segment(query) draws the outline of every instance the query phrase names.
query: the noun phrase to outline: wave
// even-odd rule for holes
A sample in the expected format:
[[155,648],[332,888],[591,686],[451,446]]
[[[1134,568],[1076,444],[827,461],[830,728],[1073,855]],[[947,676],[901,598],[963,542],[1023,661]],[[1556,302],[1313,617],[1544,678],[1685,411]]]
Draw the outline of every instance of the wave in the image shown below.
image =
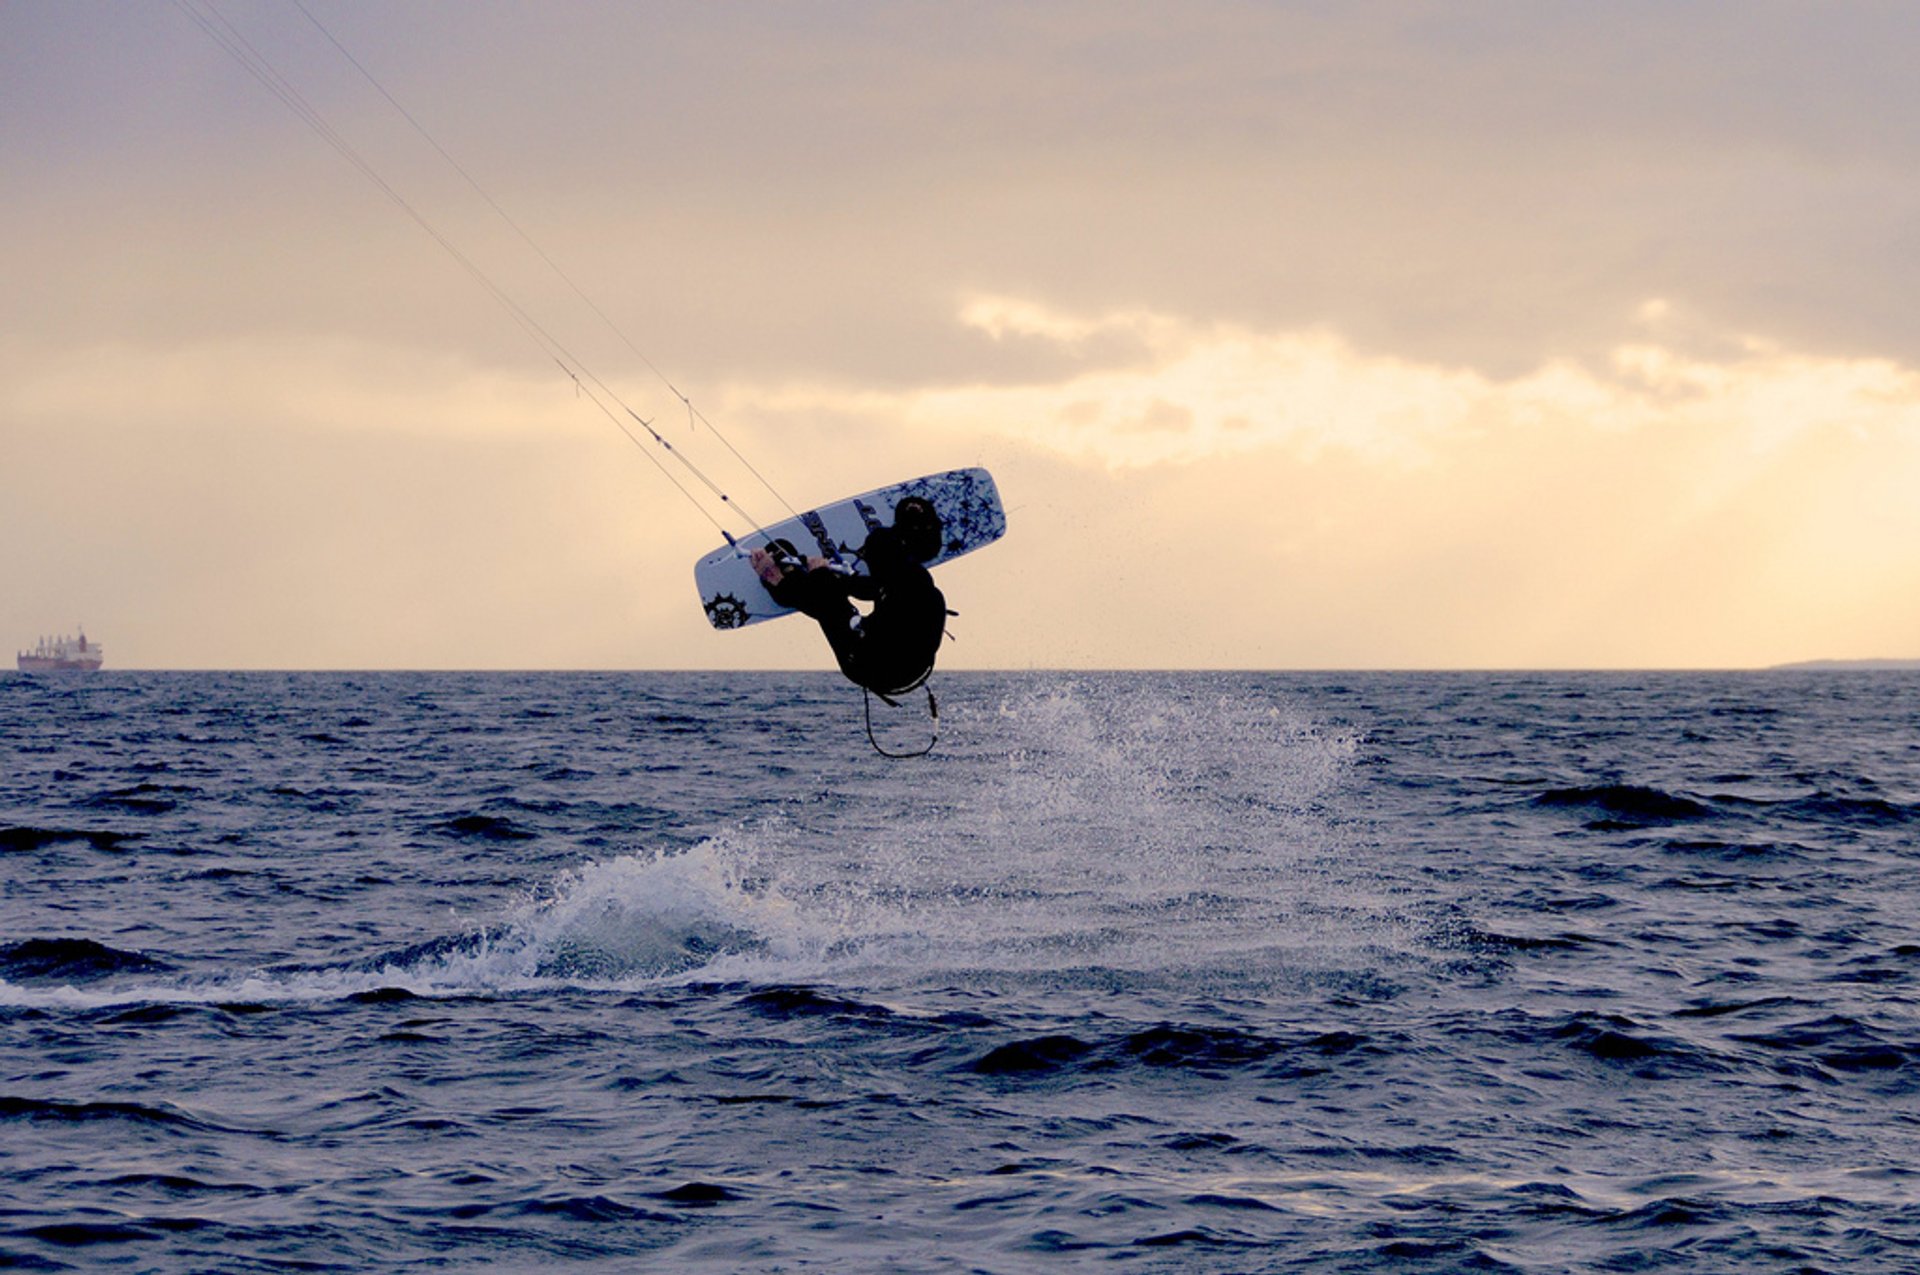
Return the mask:
[[187,1114],[165,1105],[118,1101],[79,1102],[31,1098],[0,1094],[0,1122],[13,1120],[66,1122],[117,1121],[197,1132],[226,1131],[223,1127]]
[[1547,1029],[1546,1036],[1604,1064],[1619,1066],[1644,1079],[1721,1074],[1734,1070],[1733,1064],[1705,1047],[1660,1033],[1624,1015],[1583,1012],[1568,1016],[1557,1025]]
[[566,986],[624,989],[685,977],[750,980],[765,969],[804,970],[841,935],[839,929],[812,924],[768,883],[746,881],[728,847],[713,840],[681,853],[626,855],[561,873],[542,896],[527,900],[501,922],[344,962],[287,964],[230,978],[184,977],[168,982],[95,986],[111,974],[171,973],[175,966],[138,953],[121,952],[89,940],[30,940],[0,949],[0,1005],[88,1010],[149,1003],[253,1006],[357,999],[363,1004],[417,997],[511,995]]
[[1820,791],[1809,796],[1769,804],[1769,814],[1828,825],[1837,824],[1849,827],[1882,829],[1903,827],[1920,821],[1920,804],[1901,803],[1879,798],[1843,797]]
[[[165,1233],[162,1228],[134,1222],[106,1222],[70,1221],[41,1224],[14,1229],[8,1234],[38,1240],[63,1249],[77,1249],[96,1244],[119,1245],[155,1239]],[[197,1219],[186,1219],[188,1226],[174,1229],[181,1229],[204,1224]],[[66,1269],[61,1265],[50,1265],[48,1269]]]
[[678,1220],[670,1215],[624,1203],[604,1195],[544,1197],[486,1210],[487,1213],[501,1213],[531,1217],[553,1217],[593,1224],[618,1223],[632,1224],[643,1223],[659,1224]]
[[1906,1094],[1920,1087],[1913,1073],[1920,1068],[1920,1041],[1892,1039],[1868,1023],[1841,1014],[1818,1019],[1789,1024],[1767,1032],[1734,1034],[1731,1039],[1765,1049],[1775,1070],[1787,1075],[1815,1077],[1830,1082],[1852,1077],[1881,1082]]
[[1810,852],[1806,847],[1793,843],[1777,841],[1759,842],[1736,842],[1710,838],[1672,838],[1662,842],[1662,848],[1675,855],[1735,866],[1747,866],[1771,869],[1781,862],[1806,857]]
[[656,1193],[651,1197],[684,1207],[708,1207],[723,1203],[737,1201],[743,1198],[737,1191],[718,1184],[694,1181]]
[[818,1017],[871,1022],[891,1021],[899,1017],[896,1012],[884,1006],[826,993],[816,988],[798,985],[781,985],[755,991],[742,997],[738,1003],[743,1007],[770,1018],[785,1020],[801,1020]]
[[1712,807],[1695,799],[1651,787],[1629,784],[1600,784],[1547,790],[1534,797],[1532,803],[1543,808],[1586,809],[1597,812],[1603,818],[1587,825],[1591,828],[1637,827],[1705,819],[1715,814]]
[[239,1182],[214,1182],[182,1174],[150,1171],[131,1171],[100,1180],[102,1186],[119,1190],[153,1190],[171,1195],[188,1196],[203,1194],[243,1194],[254,1195],[268,1193],[272,1188]]
[[93,829],[71,829],[13,826],[0,829],[0,852],[13,851],[31,852],[64,843],[83,842],[97,850],[110,851],[119,849],[124,843],[141,839],[145,834]]
[[144,781],[129,787],[97,793],[78,803],[85,808],[119,810],[141,815],[155,815],[167,813],[176,809],[182,800],[200,795],[200,789],[176,785],[158,785]]
[[1587,809],[1599,816],[1587,826],[1594,830],[1627,829],[1697,822],[1724,816],[1759,816],[1771,822],[1783,820],[1817,825],[1822,828],[1893,829],[1920,823],[1920,803],[1905,803],[1878,797],[1847,796],[1819,790],[1787,798],[1760,798],[1730,794],[1701,799],[1655,787],[1635,784],[1610,783],[1549,789],[1533,797],[1532,805],[1549,809]]
[[436,830],[457,839],[492,842],[522,841],[535,839],[537,834],[522,827],[505,818],[477,813],[469,813],[447,818],[436,825]]
[[121,974],[162,972],[173,968],[168,962],[139,953],[119,950],[89,939],[47,939],[41,938],[0,945],[0,977],[10,981],[93,981]]
[[963,1069],[982,1075],[1013,1078],[1108,1072],[1137,1068],[1180,1071],[1199,1076],[1212,1076],[1237,1069],[1258,1067],[1262,1074],[1294,1078],[1319,1074],[1331,1068],[1331,1059],[1350,1054],[1365,1058],[1378,1050],[1366,1037],[1340,1030],[1292,1040],[1272,1038],[1241,1029],[1164,1023],[1091,1041],[1067,1034],[1052,1034],[1006,1042],[965,1064]]
[[1597,946],[1610,946],[1612,942],[1599,936],[1572,931],[1549,935],[1530,935],[1512,934],[1485,928],[1466,922],[1452,924],[1434,936],[1434,943],[1444,948],[1461,948],[1472,951],[1496,952],[1578,952]]

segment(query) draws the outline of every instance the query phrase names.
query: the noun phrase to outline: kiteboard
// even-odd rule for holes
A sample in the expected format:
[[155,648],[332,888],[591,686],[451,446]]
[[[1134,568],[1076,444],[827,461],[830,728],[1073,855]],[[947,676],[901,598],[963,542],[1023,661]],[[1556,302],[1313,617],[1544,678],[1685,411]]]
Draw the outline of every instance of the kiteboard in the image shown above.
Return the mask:
[[791,613],[791,609],[774,602],[749,561],[751,552],[785,539],[803,557],[821,556],[844,564],[861,575],[867,572],[858,555],[872,529],[891,525],[896,504],[915,495],[931,502],[942,520],[943,544],[929,566],[969,553],[1001,538],[1006,530],[1006,517],[994,480],[985,469],[976,467],[942,472],[867,492],[754,531],[701,557],[695,564],[695,582],[708,620],[715,629],[734,629]]

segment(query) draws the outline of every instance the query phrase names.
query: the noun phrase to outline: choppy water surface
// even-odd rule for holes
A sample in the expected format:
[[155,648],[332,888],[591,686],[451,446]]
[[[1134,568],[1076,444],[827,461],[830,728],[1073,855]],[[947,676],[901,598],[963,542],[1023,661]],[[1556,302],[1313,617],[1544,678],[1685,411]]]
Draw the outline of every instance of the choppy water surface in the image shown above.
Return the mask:
[[[856,694],[828,676],[111,674],[0,680],[0,1266],[218,1271],[599,1266],[617,1270],[1904,1271],[1920,1268],[1920,678],[1900,674],[944,676],[944,739],[929,759],[888,763],[866,747]],[[911,714],[877,723],[902,746],[921,740]]]

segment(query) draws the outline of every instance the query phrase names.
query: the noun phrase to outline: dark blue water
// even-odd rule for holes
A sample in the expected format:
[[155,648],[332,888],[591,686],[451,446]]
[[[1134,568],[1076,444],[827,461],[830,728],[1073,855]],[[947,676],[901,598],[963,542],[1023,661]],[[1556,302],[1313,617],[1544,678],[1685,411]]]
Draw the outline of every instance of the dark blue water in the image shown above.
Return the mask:
[[[856,695],[830,676],[111,674],[0,680],[0,1267],[228,1271],[334,1268],[1001,1271],[1915,1271],[1920,1259],[1920,678],[1896,674],[943,676],[943,741],[926,760],[888,763],[867,749]],[[877,723],[896,746],[922,742],[911,713]]]

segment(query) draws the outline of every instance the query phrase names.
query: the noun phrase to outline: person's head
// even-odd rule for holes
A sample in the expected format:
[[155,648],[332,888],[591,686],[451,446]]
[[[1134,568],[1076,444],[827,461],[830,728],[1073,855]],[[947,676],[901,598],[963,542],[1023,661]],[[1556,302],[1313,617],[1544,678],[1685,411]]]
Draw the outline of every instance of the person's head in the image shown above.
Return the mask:
[[898,503],[894,510],[894,526],[903,547],[913,559],[924,564],[938,555],[942,547],[943,524],[933,504],[923,497],[909,496]]

